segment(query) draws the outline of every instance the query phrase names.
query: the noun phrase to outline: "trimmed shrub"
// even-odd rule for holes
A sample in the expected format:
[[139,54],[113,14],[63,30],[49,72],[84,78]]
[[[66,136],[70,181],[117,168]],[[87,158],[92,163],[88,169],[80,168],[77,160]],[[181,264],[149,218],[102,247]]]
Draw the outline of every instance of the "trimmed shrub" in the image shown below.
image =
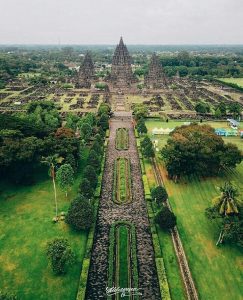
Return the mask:
[[155,222],[159,224],[159,226],[163,229],[170,229],[174,228],[175,225],[176,227],[176,217],[172,211],[167,207],[163,207],[157,214],[155,218]]
[[162,299],[165,300],[171,300],[170,292],[168,283],[165,268],[163,258],[157,258],[155,259],[156,263],[156,266],[159,279],[159,283],[161,294]]
[[78,293],[76,299],[77,300],[84,300],[85,298],[86,289],[88,276],[90,263],[90,258],[84,258],[82,266],[82,269],[80,277]]
[[97,184],[98,177],[94,167],[90,165],[87,165],[84,170],[84,178],[87,178],[89,181],[93,189],[95,189]]
[[158,186],[154,188],[151,191],[151,195],[152,199],[156,201],[158,205],[159,203],[160,205],[167,200],[168,196],[166,189],[162,186]]
[[89,229],[93,223],[94,219],[94,213],[93,209],[91,205],[87,199],[85,199],[83,195],[79,195],[76,199],[73,200],[69,208],[66,218],[66,223],[70,225],[75,231],[85,230]]
[[61,238],[57,238],[47,243],[46,252],[51,264],[53,272],[57,275],[61,275],[66,273],[68,269],[68,267],[74,263],[74,255],[69,244],[67,239]]
[[83,178],[80,184],[79,189],[80,194],[81,194],[88,198],[88,199],[92,198],[94,194],[94,190],[91,185],[90,181],[86,178]]

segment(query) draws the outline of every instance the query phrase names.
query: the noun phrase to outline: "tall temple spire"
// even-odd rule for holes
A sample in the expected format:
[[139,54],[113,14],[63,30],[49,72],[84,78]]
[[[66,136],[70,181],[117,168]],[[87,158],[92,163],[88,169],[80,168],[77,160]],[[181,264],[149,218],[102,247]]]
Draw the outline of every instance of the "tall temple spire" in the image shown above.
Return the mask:
[[165,86],[166,86],[166,80],[165,75],[163,71],[163,69],[160,63],[159,57],[155,54],[157,53],[153,53],[153,54],[150,61],[148,74],[147,75],[145,78],[145,83],[148,87],[151,86],[154,88],[159,88]]
[[133,77],[131,65],[131,58],[130,56],[127,48],[123,41],[123,39],[121,36],[119,44],[116,47],[113,57],[112,62],[111,79],[114,85],[117,86],[123,87],[127,86],[131,84],[133,80]]
[[91,55],[89,51],[87,51],[84,58],[82,65],[81,65],[79,70],[77,86],[82,87],[90,88],[92,79],[94,78],[94,66]]
[[123,39],[121,35],[119,45],[124,45]]

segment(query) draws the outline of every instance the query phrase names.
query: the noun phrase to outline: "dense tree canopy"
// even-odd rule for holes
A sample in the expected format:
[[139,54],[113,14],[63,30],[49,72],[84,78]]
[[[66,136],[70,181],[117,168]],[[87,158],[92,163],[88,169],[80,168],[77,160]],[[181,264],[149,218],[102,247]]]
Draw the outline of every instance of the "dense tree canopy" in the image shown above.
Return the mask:
[[174,214],[168,207],[164,206],[157,214],[155,218],[155,222],[158,223],[161,228],[166,230],[174,228],[174,227],[176,224],[176,217]]
[[214,133],[214,129],[207,125],[190,124],[192,125],[177,127],[172,133],[165,147],[162,149],[161,154],[166,166],[168,173],[170,177],[179,177],[185,175],[190,175],[194,174],[198,175],[207,176],[217,175],[218,173],[226,168],[233,168],[242,161],[242,157],[241,153],[235,145],[231,144],[225,144],[222,138],[218,136]]
[[67,240],[68,239],[61,238],[57,238],[47,243],[47,245],[46,252],[51,264],[53,272],[57,275],[61,275],[66,273],[69,267],[73,264],[74,260],[74,254]]
[[77,198],[73,200],[70,206],[66,217],[66,221],[73,229],[77,231],[89,229],[91,226],[94,220],[94,212],[92,206],[89,201],[84,197],[85,196],[80,194]]
[[148,136],[145,136],[143,140],[141,142],[141,151],[143,155],[147,158],[153,158],[155,155],[152,142]]
[[167,200],[168,196],[166,189],[162,186],[158,186],[154,188],[151,191],[151,195],[152,199],[156,201],[158,205],[159,203],[160,205]]

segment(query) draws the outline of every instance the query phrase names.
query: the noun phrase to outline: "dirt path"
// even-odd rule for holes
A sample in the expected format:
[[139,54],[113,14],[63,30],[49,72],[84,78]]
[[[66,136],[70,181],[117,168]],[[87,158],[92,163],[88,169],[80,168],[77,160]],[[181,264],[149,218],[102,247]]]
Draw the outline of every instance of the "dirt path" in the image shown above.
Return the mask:
[[[99,209],[96,231],[96,235],[92,254],[91,267],[89,274],[86,298],[87,300],[106,299],[106,295],[108,262],[109,230],[112,223],[116,221],[129,221],[135,225],[137,238],[137,250],[139,277],[139,284],[142,300],[161,300],[156,270],[152,242],[144,195],[140,167],[135,138],[131,119],[120,114],[113,118],[110,124],[110,135],[107,153],[104,175],[103,174],[102,196]],[[132,191],[133,197],[133,202],[128,204],[120,205],[115,204],[112,200],[113,167],[115,159],[121,156],[130,158],[131,164]],[[119,151],[115,149],[115,143],[116,129],[120,127],[128,128],[129,132],[129,150]]]

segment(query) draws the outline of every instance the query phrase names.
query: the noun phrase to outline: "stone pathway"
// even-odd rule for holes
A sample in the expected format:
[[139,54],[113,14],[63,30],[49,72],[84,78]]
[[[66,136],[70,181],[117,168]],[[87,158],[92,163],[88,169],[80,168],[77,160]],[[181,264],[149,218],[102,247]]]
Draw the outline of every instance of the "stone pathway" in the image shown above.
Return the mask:
[[[120,113],[111,119],[110,128],[110,135],[105,166],[105,170],[103,176],[102,195],[99,210],[96,231],[96,235],[93,249],[86,296],[86,300],[106,299],[106,295],[108,264],[109,231],[110,225],[116,221],[129,221],[134,224],[136,228],[137,244],[138,267],[139,273],[139,284],[142,300],[157,300],[161,299],[160,294],[153,250],[152,241],[144,196],[139,160],[131,118],[124,114]],[[132,187],[133,197],[133,203],[122,205],[115,204],[112,200],[112,192],[113,172],[114,160],[121,156],[130,158],[131,164]],[[115,141],[116,129],[120,127],[128,128],[129,132],[129,149],[125,151],[119,151],[115,149]]]

